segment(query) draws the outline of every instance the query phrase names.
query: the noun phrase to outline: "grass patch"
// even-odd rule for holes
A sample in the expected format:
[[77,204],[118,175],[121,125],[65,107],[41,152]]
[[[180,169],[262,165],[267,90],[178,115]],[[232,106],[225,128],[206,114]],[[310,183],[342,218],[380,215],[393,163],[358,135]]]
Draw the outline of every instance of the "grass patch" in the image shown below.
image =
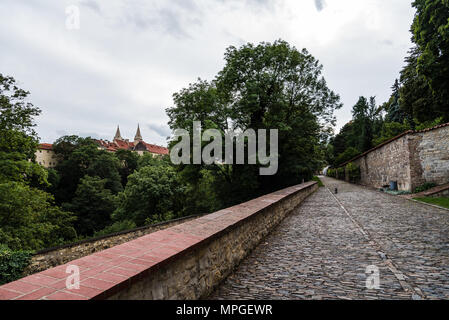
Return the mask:
[[447,208],[449,209],[449,197],[432,198],[430,197],[423,197],[421,198],[414,198],[414,200],[416,200],[427,203],[436,205]]
[[317,181],[318,182],[318,186],[320,187],[324,187],[324,185],[322,181],[316,176],[315,175],[312,179],[313,181]]

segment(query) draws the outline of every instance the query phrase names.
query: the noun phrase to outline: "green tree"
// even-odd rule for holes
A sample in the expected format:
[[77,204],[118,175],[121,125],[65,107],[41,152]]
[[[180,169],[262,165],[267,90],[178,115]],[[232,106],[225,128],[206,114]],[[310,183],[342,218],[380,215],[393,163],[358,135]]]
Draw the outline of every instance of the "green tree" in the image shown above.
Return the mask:
[[369,101],[364,97],[360,97],[358,101],[354,106],[352,111],[353,117],[353,135],[357,138],[356,144],[352,146],[356,148],[362,152],[369,150],[372,146],[372,142],[376,129],[375,127],[378,122],[378,109],[376,106],[375,97],[371,97]]
[[127,179],[129,175],[133,173],[137,168],[139,159],[139,155],[136,153],[129,150],[126,150],[120,149],[115,152],[116,157],[119,159],[119,167],[118,171],[120,175],[121,179],[122,186],[125,187],[127,183]]
[[75,218],[72,213],[63,211],[58,207],[54,205],[53,197],[46,192],[30,187],[19,182],[0,183],[0,243],[6,244],[11,250],[35,250],[61,244],[76,237],[76,233],[72,225]]
[[421,122],[431,121],[442,116],[441,104],[435,99],[428,82],[424,76],[418,72],[418,59],[421,54],[418,47],[415,47],[410,50],[409,55],[405,60],[406,66],[401,71],[400,79],[401,83],[400,94],[400,100],[399,102],[402,109],[408,116],[408,117],[413,128],[416,121]]
[[128,182],[124,191],[119,194],[119,206],[112,216],[114,221],[120,221],[129,220],[134,222],[137,226],[171,219],[181,212],[183,201],[184,188],[180,183],[176,170],[169,165],[161,166],[146,166],[136,171],[128,177]]
[[0,152],[12,153],[15,152],[26,155],[26,159],[34,159],[34,156],[38,141],[37,135],[34,129],[35,125],[34,121],[34,117],[39,115],[41,110],[26,100],[30,93],[16,86],[16,81],[11,77],[0,74]]
[[387,112],[385,119],[388,122],[392,122],[403,123],[407,118],[407,114],[405,113],[403,108],[401,108],[400,101],[400,85],[398,80],[396,79],[394,84],[392,87],[393,92],[390,101],[386,104],[388,105]]
[[0,243],[6,245],[13,250],[35,250],[62,243],[67,240],[75,238],[76,233],[72,226],[74,219],[73,214],[62,211],[59,207],[55,206],[53,196],[34,187],[39,186],[44,188],[49,186],[47,179],[48,173],[44,168],[34,162],[37,143],[37,136],[34,130],[34,117],[40,114],[40,109],[27,102],[28,92],[17,87],[13,78],[0,75],[0,196]]
[[339,154],[337,158],[335,160],[335,166],[339,166],[344,163],[352,159],[360,154],[359,150],[353,147],[348,147],[343,153]]
[[33,117],[39,115],[41,111],[26,99],[30,93],[17,87],[16,82],[12,77],[5,76],[0,73],[0,173],[0,182],[5,181],[20,181],[28,184],[32,182],[36,182],[40,184],[46,184],[46,172],[42,167],[30,160],[34,160],[38,142],[37,135],[34,129],[35,123]]
[[449,28],[449,2],[446,0],[415,0],[412,5],[416,8],[416,13],[412,26],[413,40],[417,45],[421,54],[417,60],[417,72],[425,78],[432,91],[435,103],[438,107],[436,111],[440,114],[436,117],[443,116],[445,121],[449,121]]
[[170,119],[169,124],[172,129],[182,128],[191,131],[193,121],[202,121],[202,129],[215,128],[224,133],[230,130],[263,129],[279,129],[279,172],[274,176],[259,176],[259,166],[245,165],[180,166],[180,171],[196,185],[201,181],[201,171],[206,168],[214,175],[220,175],[220,180],[224,182],[217,191],[224,205],[231,205],[230,201],[239,202],[260,194],[301,182],[303,178],[308,179],[312,178],[313,174],[322,164],[323,153],[318,146],[323,132],[327,131],[335,123],[334,110],[340,108],[339,96],[329,89],[322,75],[322,67],[317,60],[304,49],[300,51],[280,39],[274,43],[246,44],[238,48],[231,46],[225,51],[225,65],[212,82],[200,81],[174,95],[174,107],[167,109],[167,113]]
[[81,179],[86,175],[102,179],[106,179],[106,183],[105,187],[109,189],[115,194],[123,190],[121,183],[121,178],[119,173],[120,163],[119,159],[113,154],[103,150],[99,150],[95,142],[89,138],[82,138],[74,136],[66,136],[57,140],[54,145],[54,149],[60,160],[56,168],[60,176],[59,187],[55,195],[58,203],[69,203],[73,198]]
[[86,175],[81,179],[76,191],[75,196],[71,202],[63,204],[63,208],[68,211],[75,212],[77,216],[77,220],[75,224],[75,227],[79,235],[85,235],[89,236],[93,235],[95,231],[99,231],[107,226],[112,222],[111,215],[117,207],[117,202],[115,197],[110,190],[106,188],[107,180]]
[[87,170],[87,174],[93,177],[98,177],[105,180],[105,187],[110,190],[111,190],[114,195],[123,190],[121,182],[121,177],[119,173],[120,166],[120,162],[116,155],[102,150],[99,150],[92,161]]
[[342,153],[348,148],[351,146],[353,147],[355,146],[357,142],[356,138],[353,134],[353,122],[351,119],[351,121],[345,124],[337,135],[331,139],[329,143],[332,145],[333,156],[334,160],[338,155]]
[[406,121],[404,123],[392,122],[386,122],[383,126],[379,137],[374,139],[373,141],[373,145],[376,146],[405,132],[409,130],[411,130],[411,128],[410,124]]

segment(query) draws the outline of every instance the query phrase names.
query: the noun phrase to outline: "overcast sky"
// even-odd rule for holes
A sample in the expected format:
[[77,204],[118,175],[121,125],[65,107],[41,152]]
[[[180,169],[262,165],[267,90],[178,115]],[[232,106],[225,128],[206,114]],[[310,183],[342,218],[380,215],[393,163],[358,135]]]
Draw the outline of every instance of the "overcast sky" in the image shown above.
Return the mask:
[[[144,141],[164,145],[169,134],[165,109],[172,106],[172,94],[200,78],[211,80],[223,66],[223,53],[229,45],[239,46],[247,42],[271,42],[280,38],[287,41],[298,49],[306,48],[324,65],[324,75],[330,88],[341,96],[344,107],[337,113],[338,129],[351,118],[351,109],[360,95],[369,96],[375,95],[379,104],[389,98],[391,86],[403,65],[403,60],[411,46],[409,29],[414,15],[410,0],[175,0],[0,0],[0,73],[13,76],[21,87],[31,92],[30,101],[43,110],[37,121],[37,129],[42,142],[51,142],[64,134],[75,134],[111,140],[119,123],[123,137],[132,139],[139,122]],[[67,29],[67,6],[78,6],[80,15],[80,29]]]

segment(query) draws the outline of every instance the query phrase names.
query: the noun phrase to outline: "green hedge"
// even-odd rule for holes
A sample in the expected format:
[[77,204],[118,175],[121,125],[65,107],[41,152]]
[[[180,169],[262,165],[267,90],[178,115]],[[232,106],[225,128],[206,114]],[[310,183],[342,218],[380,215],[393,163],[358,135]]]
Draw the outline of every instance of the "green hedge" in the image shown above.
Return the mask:
[[338,179],[343,180],[345,180],[345,168],[343,167],[341,167],[337,169]]
[[29,264],[31,260],[32,255],[32,251],[13,251],[9,249],[6,245],[0,244],[0,285],[19,279],[21,277],[24,270]]
[[433,183],[424,183],[423,185],[419,186],[416,188],[415,187],[414,193],[418,193],[426,191],[433,188],[437,186],[437,184]]
[[336,169],[328,169],[327,172],[327,176],[331,177],[336,178]]
[[360,171],[360,167],[351,162],[346,165],[346,170],[348,174],[350,182],[355,183],[357,183],[360,179],[361,175]]
[[320,187],[324,187],[324,185],[322,181],[316,176],[314,176],[312,180],[315,181],[319,182],[318,183],[319,188]]

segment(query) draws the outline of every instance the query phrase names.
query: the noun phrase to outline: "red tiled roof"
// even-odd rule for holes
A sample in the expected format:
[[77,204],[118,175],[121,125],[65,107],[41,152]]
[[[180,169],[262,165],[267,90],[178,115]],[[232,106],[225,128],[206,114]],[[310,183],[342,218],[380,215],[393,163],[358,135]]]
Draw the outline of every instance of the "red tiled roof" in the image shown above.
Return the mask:
[[[102,147],[111,152],[115,152],[118,150],[134,150],[136,146],[134,142],[130,142],[125,140],[115,140],[112,142],[101,140],[93,140],[97,143]],[[142,143],[145,147],[148,152],[158,154],[165,155],[169,154],[169,150],[168,149],[164,147],[151,144],[142,141]]]
[[164,147],[151,144],[144,142],[143,142],[149,152],[163,155],[167,155],[169,154],[169,150],[168,149]]
[[38,149],[48,150],[52,150],[52,144],[44,143],[42,143],[38,145]]

